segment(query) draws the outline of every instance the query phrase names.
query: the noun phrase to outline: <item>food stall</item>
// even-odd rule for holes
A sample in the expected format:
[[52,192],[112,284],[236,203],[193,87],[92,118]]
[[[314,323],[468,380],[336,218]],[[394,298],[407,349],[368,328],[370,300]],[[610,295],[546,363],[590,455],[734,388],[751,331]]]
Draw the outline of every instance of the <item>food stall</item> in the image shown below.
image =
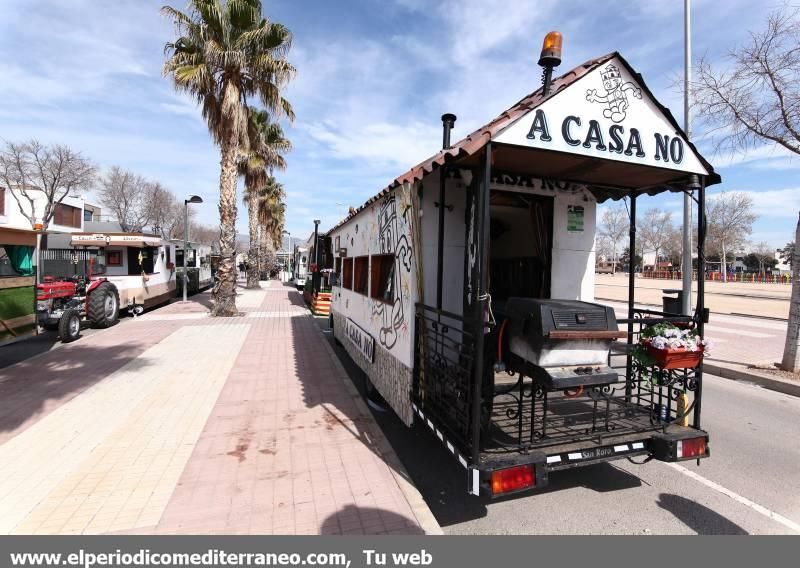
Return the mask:
[[703,274],[705,229],[705,187],[722,181],[629,63],[616,51],[588,61],[552,80],[553,52],[543,53],[544,85],[459,141],[449,143],[455,115],[443,115],[443,150],[410,169],[327,232],[335,259],[331,311],[334,337],[366,374],[369,389],[380,395],[407,425],[422,422],[465,469],[468,492],[496,497],[546,486],[551,472],[634,456],[671,462],[709,457],[709,438],[701,423],[703,327],[707,317],[701,280],[693,315],[672,314],[635,308],[635,273],[630,270],[628,311],[618,320],[613,309],[594,303],[595,245],[598,203],[625,200],[630,216],[630,250],[636,250],[637,204],[642,197],[688,192],[698,206],[698,273]]

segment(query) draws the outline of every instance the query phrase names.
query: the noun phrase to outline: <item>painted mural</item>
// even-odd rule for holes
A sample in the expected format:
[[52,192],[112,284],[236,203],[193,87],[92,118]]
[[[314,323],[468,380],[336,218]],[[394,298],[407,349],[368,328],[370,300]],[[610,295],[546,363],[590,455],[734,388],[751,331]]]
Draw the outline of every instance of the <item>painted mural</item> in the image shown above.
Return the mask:
[[390,277],[391,302],[386,302],[339,286],[335,288],[332,305],[332,309],[353,320],[375,339],[376,347],[389,351],[409,368],[413,361],[413,334],[414,304],[416,300],[415,259],[412,243],[412,232],[413,217],[410,192],[395,191],[377,200],[365,210],[331,234],[334,240],[339,236],[341,245],[347,249],[345,256],[355,258],[368,255],[394,254],[394,261]]
[[393,194],[384,198],[378,207],[377,218],[377,238],[379,254],[394,254],[394,266],[391,274],[394,302],[390,304],[380,301],[372,300],[372,317],[378,320],[380,326],[378,340],[381,345],[390,350],[393,348],[401,334],[407,335],[409,326],[407,321],[406,306],[409,295],[409,282],[412,271],[412,248],[409,243],[407,226],[408,222],[407,215],[410,208],[407,208],[398,216],[398,203]]

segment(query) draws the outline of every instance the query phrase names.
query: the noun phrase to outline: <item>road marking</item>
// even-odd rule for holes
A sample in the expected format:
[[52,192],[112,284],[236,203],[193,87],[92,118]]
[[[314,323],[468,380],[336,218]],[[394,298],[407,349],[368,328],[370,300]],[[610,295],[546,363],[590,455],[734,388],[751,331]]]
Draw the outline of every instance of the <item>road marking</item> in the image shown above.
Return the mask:
[[750,330],[744,332],[740,329],[733,329],[709,325],[705,325],[705,331],[716,333],[724,333],[735,334],[739,336],[744,335],[750,338],[771,338],[776,337],[775,334],[767,334],[759,332],[750,331]]
[[800,524],[793,521],[722,486],[677,463],[664,463],[668,466],[708,487],[761,514],[800,534]]

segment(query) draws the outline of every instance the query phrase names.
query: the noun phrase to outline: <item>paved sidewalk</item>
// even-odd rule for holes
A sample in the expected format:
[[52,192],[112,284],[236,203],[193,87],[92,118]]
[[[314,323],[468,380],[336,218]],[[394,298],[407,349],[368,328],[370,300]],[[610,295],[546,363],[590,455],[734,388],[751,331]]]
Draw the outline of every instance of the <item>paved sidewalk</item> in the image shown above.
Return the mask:
[[[762,317],[786,319],[788,315],[791,291],[791,286],[783,284],[727,283],[706,281],[705,286],[705,305],[714,314],[741,314]],[[628,274],[620,273],[613,276],[609,274],[595,274],[595,297],[600,300],[627,302],[628,296]],[[662,289],[681,289],[681,281],[673,280],[660,280],[637,277],[635,298],[637,302],[658,306],[662,305]],[[693,282],[693,303],[696,299],[696,282]]]
[[207,293],[186,304],[178,303],[0,371],[0,533],[72,534],[103,533],[371,534],[441,532],[437,524],[314,323],[296,291],[275,281],[256,291],[241,290],[236,302],[243,315],[237,318],[209,318]]

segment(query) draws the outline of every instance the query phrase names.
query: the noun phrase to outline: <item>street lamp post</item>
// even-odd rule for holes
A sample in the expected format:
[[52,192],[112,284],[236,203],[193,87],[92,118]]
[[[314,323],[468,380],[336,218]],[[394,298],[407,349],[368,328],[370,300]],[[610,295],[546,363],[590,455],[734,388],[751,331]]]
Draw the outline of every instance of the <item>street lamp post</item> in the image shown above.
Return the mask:
[[187,302],[188,280],[188,273],[187,266],[189,229],[188,226],[188,203],[196,204],[203,203],[202,198],[196,195],[192,195],[188,199],[184,200],[185,209],[184,214],[184,236],[183,259],[183,281],[182,285],[183,291],[183,302]]
[[[289,256],[284,258],[283,275],[281,279],[284,283],[285,282],[289,281],[293,268],[292,264],[293,256],[291,233],[284,229],[281,233],[289,238],[289,249],[288,247]],[[282,239],[281,250],[283,247],[283,241]]]
[[312,288],[315,293],[319,291],[320,276],[319,262],[319,258],[318,227],[320,223],[320,220],[314,220],[315,227],[314,240],[314,256],[315,270],[312,276]]

